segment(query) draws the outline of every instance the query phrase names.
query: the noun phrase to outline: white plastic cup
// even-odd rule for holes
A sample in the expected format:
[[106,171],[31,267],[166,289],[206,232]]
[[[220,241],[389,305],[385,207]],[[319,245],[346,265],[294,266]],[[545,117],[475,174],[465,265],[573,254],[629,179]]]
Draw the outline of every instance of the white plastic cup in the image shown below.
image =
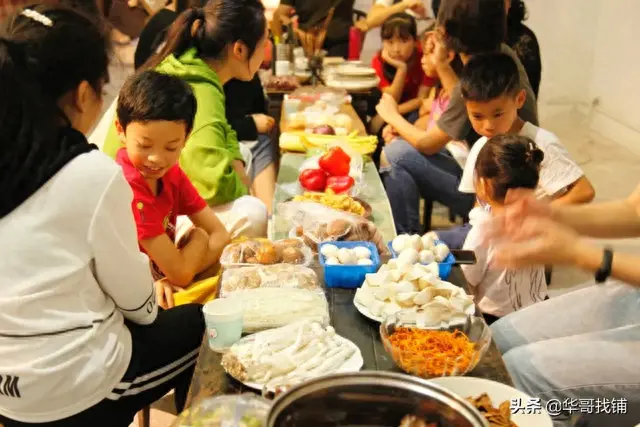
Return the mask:
[[285,111],[285,117],[289,117],[291,114],[296,113],[299,111],[302,101],[299,99],[293,99],[286,97],[283,102],[283,107]]
[[292,74],[291,63],[287,60],[277,60],[275,64],[275,72],[276,76],[288,76]]
[[203,312],[207,330],[207,335],[210,348],[214,351],[219,352],[223,352],[227,350],[236,342],[241,338],[243,326],[243,312],[244,306],[243,301],[239,298],[226,298],[216,299],[207,303],[203,307]]

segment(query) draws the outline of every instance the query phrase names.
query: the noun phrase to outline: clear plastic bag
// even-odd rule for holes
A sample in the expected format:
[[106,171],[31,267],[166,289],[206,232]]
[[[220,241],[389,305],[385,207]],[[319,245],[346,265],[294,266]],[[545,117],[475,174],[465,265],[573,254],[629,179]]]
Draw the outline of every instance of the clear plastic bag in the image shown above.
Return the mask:
[[241,427],[262,427],[266,425],[266,420],[271,404],[266,399],[260,398],[252,394],[247,393],[240,395],[228,395],[200,400],[196,404],[182,412],[172,425],[174,427],[224,427],[228,426]]
[[220,290],[220,296],[225,297],[232,293],[242,290],[247,290],[261,288],[291,288],[321,291],[322,289],[318,282],[317,277],[314,271],[307,267],[297,265],[281,264],[276,265],[234,268],[224,271],[222,278],[222,282]]
[[324,325],[329,325],[329,317],[328,304],[324,293],[320,290],[313,290],[290,288],[267,287],[247,290],[238,290],[232,293],[234,298],[240,298],[243,302],[244,309],[243,316],[243,333],[250,333],[279,327],[303,320],[317,321]]
[[292,226],[290,233],[291,238],[300,238],[312,251],[317,252],[317,248],[320,243],[332,241],[366,241],[374,243],[381,255],[388,255],[389,252],[382,235],[374,224],[363,217],[332,209],[318,203],[302,202],[288,202],[279,205],[279,212]]
[[310,248],[306,246],[301,239],[292,238],[273,242],[266,239],[254,239],[233,243],[225,247],[220,259],[220,262],[223,267],[237,267],[257,265],[270,265],[283,263],[287,264],[308,266],[312,262],[314,255]]

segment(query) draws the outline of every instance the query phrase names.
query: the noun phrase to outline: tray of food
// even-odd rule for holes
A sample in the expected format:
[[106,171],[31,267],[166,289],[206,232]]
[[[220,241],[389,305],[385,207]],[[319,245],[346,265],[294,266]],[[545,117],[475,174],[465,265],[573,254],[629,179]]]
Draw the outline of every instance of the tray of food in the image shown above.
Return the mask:
[[323,289],[318,282],[316,274],[312,269],[303,266],[287,264],[276,264],[274,265],[240,267],[227,269],[223,274],[220,289],[220,296],[224,297],[234,292],[244,290],[248,290],[260,288],[290,288],[320,291]]
[[388,316],[393,315],[403,309],[409,309],[416,312],[420,311],[420,319],[426,326],[437,326],[454,322],[463,322],[467,315],[473,315],[475,311],[473,296],[467,295],[463,289],[439,278],[439,266],[435,262],[428,265],[403,263],[400,259],[392,259],[375,273],[366,275],[364,283],[356,292],[354,299],[354,304],[360,313],[373,320],[381,322]]
[[403,234],[398,236],[392,241],[387,244],[393,257],[404,260],[410,263],[420,263],[426,265],[436,262],[439,264],[439,274],[441,278],[446,280],[449,276],[456,260],[445,243],[436,239],[437,236],[430,232],[423,235],[424,236]]
[[314,255],[310,248],[306,246],[301,239],[292,238],[278,241],[270,241],[266,239],[246,239],[226,246],[219,261],[224,268],[256,265],[270,265],[282,263],[307,266],[312,262]]
[[372,219],[372,208],[370,204],[360,198],[350,196],[347,194],[336,194],[329,190],[323,193],[307,191],[300,195],[295,196],[285,201],[285,203],[290,201],[303,202],[310,202],[322,204],[330,208],[361,216],[367,219]]
[[232,346],[230,350],[223,356],[222,365],[227,373],[248,387],[259,390],[272,391],[278,387],[295,385],[314,378],[329,374],[359,371],[363,365],[362,355],[357,346],[350,341],[336,334],[332,327],[311,321],[301,321],[279,328],[262,332],[245,337]]

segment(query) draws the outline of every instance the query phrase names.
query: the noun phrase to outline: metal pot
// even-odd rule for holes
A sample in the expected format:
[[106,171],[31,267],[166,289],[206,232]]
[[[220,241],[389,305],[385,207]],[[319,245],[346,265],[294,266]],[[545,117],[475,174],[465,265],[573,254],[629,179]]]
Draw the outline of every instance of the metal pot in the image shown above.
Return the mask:
[[280,395],[271,408],[267,420],[267,427],[321,427],[328,426],[398,427],[403,417],[410,414],[416,415],[440,427],[490,427],[484,417],[463,398],[439,386],[418,378],[396,373],[372,371],[331,375],[315,379],[297,386]]

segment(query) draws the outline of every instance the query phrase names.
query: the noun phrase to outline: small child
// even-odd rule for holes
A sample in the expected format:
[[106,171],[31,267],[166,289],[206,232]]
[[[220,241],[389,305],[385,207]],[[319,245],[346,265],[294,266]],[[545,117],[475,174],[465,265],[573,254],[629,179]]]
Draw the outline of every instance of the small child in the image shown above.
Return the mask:
[[[537,196],[551,199],[553,204],[577,204],[591,202],[596,192],[582,170],[571,158],[569,154],[556,135],[521,119],[518,114],[525,102],[526,94],[519,76],[517,65],[510,55],[502,53],[493,53],[474,56],[465,66],[460,76],[461,93],[466,105],[469,118],[474,129],[482,137],[475,142],[468,155],[458,189],[463,193],[473,194],[475,190],[474,183],[474,173],[476,157],[488,139],[497,135],[517,135],[527,137],[534,141],[545,156],[541,166],[539,185],[536,191]],[[459,248],[464,241],[469,225],[463,227],[437,232],[439,238],[452,248]]]
[[[197,274],[217,265],[223,249],[229,240],[229,233],[191,183],[178,164],[181,152],[191,131],[196,111],[196,99],[189,85],[178,78],[153,71],[145,71],[130,78],[123,87],[118,100],[116,126],[119,138],[125,146],[118,151],[116,159],[133,191],[132,207],[136,223],[140,249],[147,254],[152,262],[152,270],[157,281],[165,276],[171,284],[181,288],[187,287]],[[176,247],[175,237],[176,219],[178,215],[187,215],[194,225]]]
[[380,81],[379,88],[382,93],[389,93],[399,104],[398,108],[401,115],[407,115],[412,113],[413,118],[408,121],[414,122],[417,118],[417,113],[428,94],[428,88],[434,86],[435,81],[425,75],[421,65],[422,49],[418,42],[416,19],[407,13],[398,13],[390,16],[381,27],[382,49],[372,60],[372,65]]
[[475,179],[474,184],[479,206],[474,207],[470,213],[471,228],[462,249],[474,251],[477,259],[476,265],[462,265],[464,274],[488,325],[510,313],[547,298],[547,286],[544,273],[544,266],[528,267],[516,270],[499,270],[490,265],[495,249],[484,241],[487,223],[493,216],[500,215],[504,208],[504,200],[509,189],[518,188],[534,189],[538,186],[541,164],[545,156],[532,140],[523,136],[495,136],[486,142],[478,154],[475,164]]

